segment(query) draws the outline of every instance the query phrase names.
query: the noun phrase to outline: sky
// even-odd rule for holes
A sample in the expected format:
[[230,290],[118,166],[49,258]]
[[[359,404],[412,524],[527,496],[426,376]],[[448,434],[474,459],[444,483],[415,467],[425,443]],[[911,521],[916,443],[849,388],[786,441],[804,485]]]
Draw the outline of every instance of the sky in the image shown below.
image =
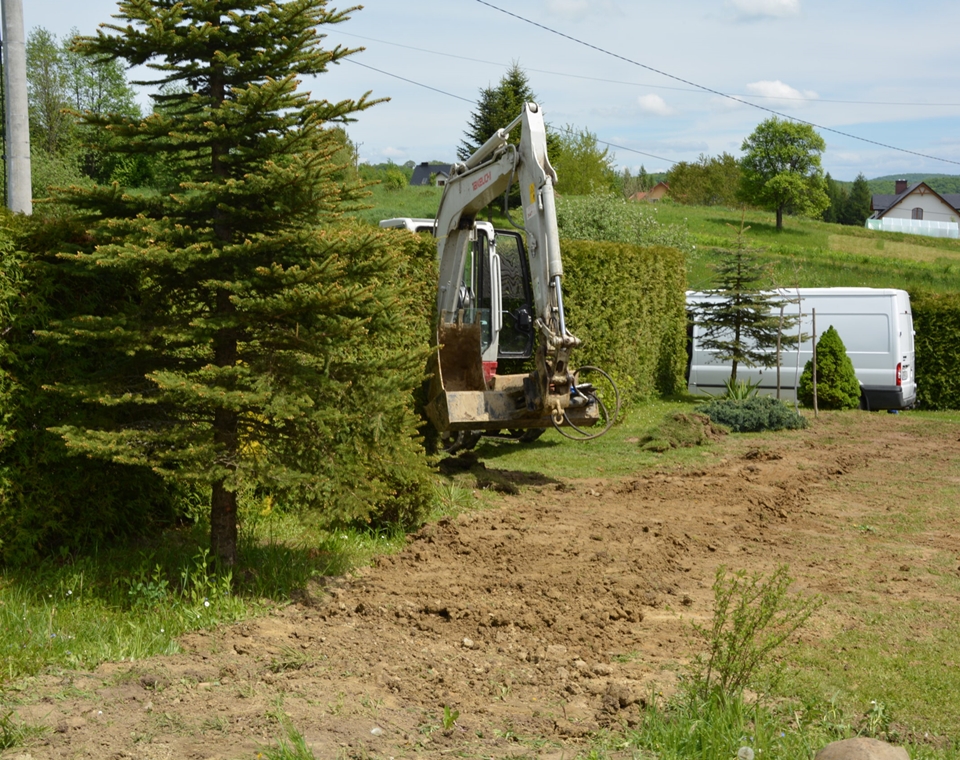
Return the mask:
[[[367,0],[346,21],[323,28],[328,44],[365,49],[302,85],[316,98],[337,101],[363,95],[390,99],[360,114],[347,129],[364,162],[453,162],[482,88],[495,86],[513,62],[523,68],[551,126],[589,131],[608,146],[618,169],[666,171],[676,162],[729,153],[739,158],[743,141],[761,121],[775,115],[812,123],[826,143],[822,167],[837,180],[911,173],[960,174],[960,70],[956,59],[960,6],[955,0],[931,0],[915,7],[888,0],[538,0]],[[42,26],[60,37],[75,29],[90,35],[118,9],[115,0],[23,0],[26,31]],[[332,1],[329,7],[345,9],[351,5]]]

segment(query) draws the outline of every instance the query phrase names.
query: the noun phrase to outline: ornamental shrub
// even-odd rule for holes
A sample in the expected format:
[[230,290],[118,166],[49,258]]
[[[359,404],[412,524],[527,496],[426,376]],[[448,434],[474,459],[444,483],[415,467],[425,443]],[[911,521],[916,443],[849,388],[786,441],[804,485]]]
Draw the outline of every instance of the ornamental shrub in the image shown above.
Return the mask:
[[728,427],[733,432],[759,432],[767,430],[800,429],[807,427],[807,420],[781,401],[772,397],[762,397],[756,396],[744,400],[730,399],[717,399],[695,407],[694,411],[708,416],[714,423]]
[[[818,407],[826,409],[844,409],[857,408],[860,401],[860,387],[851,361],[846,353],[845,347],[837,331],[831,325],[821,336],[816,348],[817,366],[817,387]],[[800,379],[798,394],[800,401],[807,406],[813,406],[813,364],[811,359],[806,364]]]
[[663,246],[675,248],[688,254],[692,253],[694,248],[691,235],[685,225],[662,224],[657,220],[657,207],[629,201],[621,197],[609,194],[597,193],[585,196],[558,197],[556,205],[559,235],[562,240],[585,240],[627,243],[640,246]]

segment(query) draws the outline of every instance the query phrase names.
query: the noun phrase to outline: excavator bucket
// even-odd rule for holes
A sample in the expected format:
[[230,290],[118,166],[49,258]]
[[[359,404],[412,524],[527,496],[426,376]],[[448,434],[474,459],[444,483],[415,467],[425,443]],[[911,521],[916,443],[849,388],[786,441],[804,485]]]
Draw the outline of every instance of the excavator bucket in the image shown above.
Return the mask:
[[[535,377],[527,374],[495,375],[488,384],[484,380],[480,355],[480,324],[445,323],[440,325],[438,337],[441,347],[435,356],[428,403],[426,409],[428,418],[440,432],[473,431],[494,431],[505,429],[547,428],[553,426],[552,414],[537,397]],[[566,416],[559,424],[572,424],[578,427],[589,427],[599,422],[600,414],[596,405],[587,405],[566,408]]]

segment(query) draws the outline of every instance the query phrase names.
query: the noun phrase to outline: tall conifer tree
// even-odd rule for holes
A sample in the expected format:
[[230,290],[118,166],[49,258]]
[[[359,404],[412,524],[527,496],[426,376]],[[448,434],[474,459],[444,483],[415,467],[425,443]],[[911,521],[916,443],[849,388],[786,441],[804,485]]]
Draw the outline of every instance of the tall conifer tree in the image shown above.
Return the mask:
[[750,228],[745,226],[743,214],[735,249],[724,251],[717,267],[717,286],[706,291],[716,298],[698,303],[694,310],[694,319],[702,325],[701,346],[706,350],[715,352],[722,362],[731,362],[731,386],[736,384],[739,365],[770,367],[775,366],[778,359],[775,349],[779,334],[781,348],[797,344],[797,336],[784,332],[796,325],[796,318],[785,317],[782,321],[776,312],[785,301],[762,289],[768,274],[754,252],[745,246],[745,234]]
[[872,195],[870,191],[868,182],[863,174],[859,173],[852,185],[844,206],[842,223],[847,225],[864,226],[866,220],[871,214]]
[[323,47],[323,27],[345,21],[351,11],[328,10],[326,0],[123,0],[116,18],[123,21],[77,43],[83,54],[157,69],[163,85],[155,113],[144,119],[88,114],[86,120],[113,136],[111,149],[122,154],[162,154],[177,181],[158,195],[126,193],[116,185],[71,191],[72,201],[85,220],[86,236],[63,247],[57,264],[71,277],[109,294],[93,308],[58,322],[47,334],[50,339],[104,353],[100,371],[54,387],[98,411],[56,429],[75,451],[124,463],[147,464],[164,475],[210,487],[211,553],[230,566],[236,561],[238,492],[242,485],[294,491],[301,500],[335,503],[342,518],[365,516],[364,507],[397,492],[417,492],[418,460],[408,399],[425,357],[398,344],[407,328],[400,258],[385,247],[378,232],[346,223],[338,216],[358,195],[332,157],[342,148],[342,137],[332,127],[375,103],[366,96],[330,103],[298,90],[299,77],[320,74],[356,50]]
[[[466,160],[498,130],[507,126],[522,113],[525,102],[535,102],[537,98],[530,85],[527,75],[517,62],[513,62],[496,87],[489,87],[481,89],[476,111],[472,113],[465,137],[457,151],[460,160]],[[510,136],[510,143],[519,144],[519,130],[515,130]]]

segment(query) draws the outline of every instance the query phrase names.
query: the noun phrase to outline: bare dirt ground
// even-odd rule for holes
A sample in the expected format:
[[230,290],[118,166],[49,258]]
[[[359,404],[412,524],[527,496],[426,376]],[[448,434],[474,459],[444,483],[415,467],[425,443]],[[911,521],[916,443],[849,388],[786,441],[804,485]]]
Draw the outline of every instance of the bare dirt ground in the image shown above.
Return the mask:
[[[442,521],[410,537],[408,548],[351,577],[338,579],[269,617],[183,638],[181,655],[102,665],[94,671],[47,674],[24,683],[18,715],[53,729],[32,746],[6,753],[4,758],[255,758],[282,735],[281,718],[301,732],[316,758],[576,757],[593,731],[635,724],[646,699],[675,688],[677,672],[695,651],[689,621],[709,619],[716,567],[767,572],[787,562],[800,590],[835,598],[878,582],[899,600],[934,594],[932,582],[908,578],[910,569],[934,553],[960,554],[960,530],[951,514],[893,542],[853,528],[886,519],[914,492],[960,483],[960,426],[931,434],[928,423],[910,415],[824,414],[812,429],[769,437],[727,436],[702,468],[648,470],[626,479],[550,480],[506,472],[499,476],[522,481],[519,495],[497,497],[497,507]],[[844,625],[835,605],[803,633],[814,640]]]

